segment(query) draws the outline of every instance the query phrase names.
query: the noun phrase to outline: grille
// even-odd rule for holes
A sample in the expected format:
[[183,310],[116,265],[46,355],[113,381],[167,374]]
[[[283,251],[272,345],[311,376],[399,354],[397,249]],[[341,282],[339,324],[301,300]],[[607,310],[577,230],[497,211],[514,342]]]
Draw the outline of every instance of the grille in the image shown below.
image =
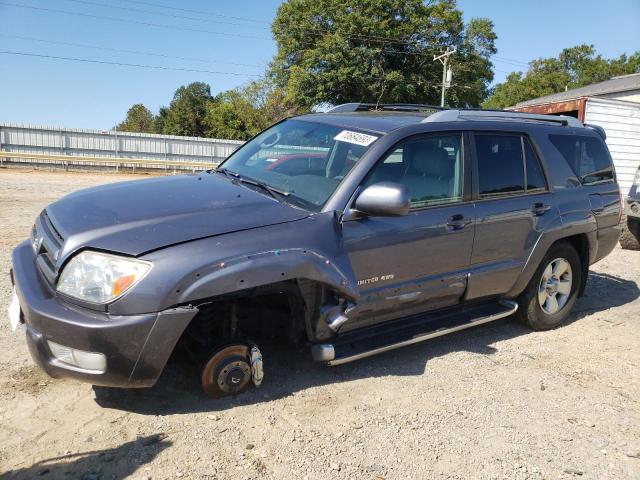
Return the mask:
[[36,256],[36,262],[45,279],[51,284],[54,284],[57,274],[57,261],[60,250],[64,242],[63,238],[53,224],[44,210],[37,219],[32,234],[31,242]]

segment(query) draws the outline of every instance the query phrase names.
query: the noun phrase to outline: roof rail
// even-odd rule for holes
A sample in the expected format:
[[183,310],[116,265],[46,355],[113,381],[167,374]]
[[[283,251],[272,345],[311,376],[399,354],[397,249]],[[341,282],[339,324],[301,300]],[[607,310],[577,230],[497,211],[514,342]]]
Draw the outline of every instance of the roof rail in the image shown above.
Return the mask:
[[335,106],[326,111],[325,113],[346,113],[362,111],[391,111],[414,112],[434,112],[444,110],[444,107],[422,104],[397,103],[391,104],[356,103],[347,103]]
[[464,120],[504,120],[525,121],[548,122],[559,124],[563,126],[580,127],[584,126],[579,120],[574,117],[559,115],[551,115],[524,113],[498,110],[464,109],[450,109],[437,112],[421,121],[424,122],[442,122]]

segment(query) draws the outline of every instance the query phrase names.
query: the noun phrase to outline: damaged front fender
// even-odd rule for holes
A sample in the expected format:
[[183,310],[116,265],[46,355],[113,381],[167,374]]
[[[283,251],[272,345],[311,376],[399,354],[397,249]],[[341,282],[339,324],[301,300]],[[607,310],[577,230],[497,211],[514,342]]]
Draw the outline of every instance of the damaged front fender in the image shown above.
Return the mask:
[[301,220],[248,230],[190,242],[149,253],[141,258],[152,263],[153,268],[131,295],[127,295],[109,306],[112,313],[123,313],[127,311],[161,311],[174,306],[187,304],[230,293],[289,280],[310,280],[324,285],[346,300],[355,301],[359,294],[356,280],[342,242],[341,227],[336,215],[330,211],[313,215]]

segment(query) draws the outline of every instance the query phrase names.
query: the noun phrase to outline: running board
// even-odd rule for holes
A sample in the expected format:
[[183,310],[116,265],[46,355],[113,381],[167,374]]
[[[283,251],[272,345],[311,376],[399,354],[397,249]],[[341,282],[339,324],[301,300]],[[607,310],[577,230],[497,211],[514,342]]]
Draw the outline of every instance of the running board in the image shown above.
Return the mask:
[[503,299],[498,301],[454,307],[438,312],[431,312],[417,316],[408,317],[365,329],[345,333],[339,336],[334,343],[317,344],[312,346],[313,360],[325,362],[331,366],[340,365],[409,345],[497,320],[511,315],[517,311],[518,305],[516,301]]

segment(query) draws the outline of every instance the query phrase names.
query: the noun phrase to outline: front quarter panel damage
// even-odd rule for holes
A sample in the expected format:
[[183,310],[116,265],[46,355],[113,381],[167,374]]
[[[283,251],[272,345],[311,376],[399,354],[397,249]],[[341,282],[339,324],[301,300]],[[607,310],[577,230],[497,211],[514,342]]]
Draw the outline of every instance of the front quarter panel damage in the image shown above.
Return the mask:
[[350,302],[358,298],[357,283],[342,243],[340,222],[333,212],[324,212],[301,220],[194,241],[150,253],[141,258],[153,262],[153,269],[136,288],[134,294],[124,297],[110,306],[110,313],[121,313],[132,311],[162,311],[177,305],[197,304],[213,297],[289,280],[310,281],[319,284],[336,293],[338,297]]

